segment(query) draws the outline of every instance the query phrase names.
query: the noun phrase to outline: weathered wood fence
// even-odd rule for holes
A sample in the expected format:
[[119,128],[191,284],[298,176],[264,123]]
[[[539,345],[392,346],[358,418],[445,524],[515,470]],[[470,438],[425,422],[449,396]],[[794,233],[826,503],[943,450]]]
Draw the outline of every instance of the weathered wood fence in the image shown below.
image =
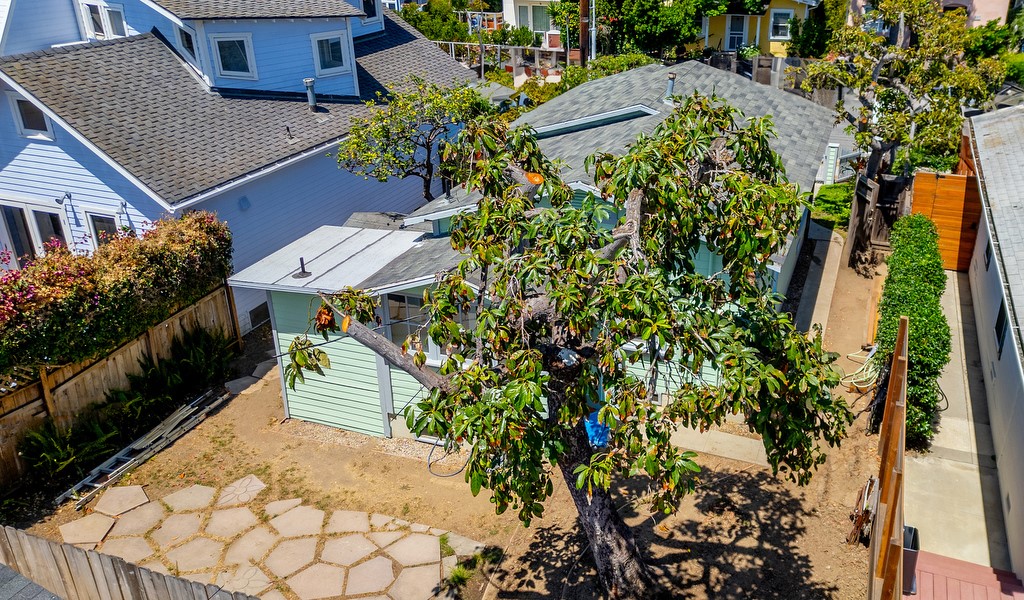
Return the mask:
[[906,418],[908,317],[901,317],[890,373],[884,414],[880,432],[879,444],[880,466],[879,472],[878,503],[874,511],[870,540],[870,549],[868,599],[873,600],[898,600],[902,598],[904,525],[903,494],[904,459],[906,432]]
[[26,431],[41,424],[48,416],[61,426],[70,425],[78,414],[91,404],[103,401],[106,391],[128,387],[127,374],[139,372],[139,361],[146,353],[157,361],[170,356],[173,338],[181,337],[184,331],[199,326],[211,330],[217,330],[237,340],[239,333],[230,291],[226,286],[221,286],[194,304],[186,308],[100,359],[60,367],[40,369],[38,380],[0,397],[0,489],[15,482],[26,467],[17,455],[17,446]]
[[67,600],[258,600],[254,597],[240,592],[232,593],[221,588],[155,572],[129,563],[120,558],[82,549],[68,544],[59,544],[11,527],[0,528],[0,562],[51,592]]

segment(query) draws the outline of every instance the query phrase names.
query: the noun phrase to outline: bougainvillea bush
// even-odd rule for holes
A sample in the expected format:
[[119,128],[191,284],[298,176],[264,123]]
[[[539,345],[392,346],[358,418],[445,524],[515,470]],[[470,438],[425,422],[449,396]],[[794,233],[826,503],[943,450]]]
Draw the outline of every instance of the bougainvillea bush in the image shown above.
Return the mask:
[[165,319],[178,309],[196,301],[221,284],[231,271],[231,235],[227,225],[208,212],[193,212],[178,218],[157,221],[153,228],[138,236],[127,233],[108,240],[91,256],[75,253],[60,245],[49,246],[45,254],[21,270],[0,273],[0,374],[8,372],[15,366],[59,365],[77,362],[101,356]]

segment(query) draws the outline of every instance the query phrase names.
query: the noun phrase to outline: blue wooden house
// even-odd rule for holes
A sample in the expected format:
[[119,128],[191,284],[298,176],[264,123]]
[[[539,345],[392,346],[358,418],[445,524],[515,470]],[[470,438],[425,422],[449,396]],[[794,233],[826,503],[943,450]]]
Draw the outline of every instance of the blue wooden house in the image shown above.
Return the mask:
[[[433,284],[437,273],[455,266],[462,257],[451,249],[448,235],[452,215],[476,209],[478,196],[457,191],[439,198],[407,215],[356,215],[343,227],[323,227],[234,275],[230,280],[235,289],[247,289],[266,295],[278,350],[284,354],[295,337],[310,332],[310,321],[320,303],[318,292],[331,292],[349,286],[370,291],[379,301],[380,333],[399,344],[426,321],[421,307],[424,288]],[[622,152],[641,132],[650,133],[674,108],[664,101],[669,73],[675,73],[673,93],[716,92],[749,115],[773,114],[780,137],[773,146],[780,154],[790,179],[807,192],[816,185],[834,121],[831,111],[809,101],[691,61],[674,67],[650,66],[590,82],[575,88],[523,116],[520,121],[534,126],[546,155],[566,162],[563,178],[576,190],[573,204],[578,206],[598,189],[583,167],[586,156],[600,150]],[[429,392],[411,377],[353,339],[338,334],[321,347],[329,356],[333,367],[320,376],[311,374],[294,391],[281,386],[287,416],[378,436],[409,435],[401,413]],[[784,294],[797,261],[806,214],[800,230],[768,266],[771,280],[765,284]],[[695,258],[696,269],[709,276],[722,270],[722,259],[705,247]],[[428,367],[440,366],[444,353],[427,339],[425,346]],[[670,393],[669,381],[691,376],[678,371],[662,379],[662,393]],[[700,381],[717,382],[717,373],[706,364]],[[642,377],[648,366],[642,361],[629,366]],[[614,214],[604,225],[611,228],[618,222]]]
[[[125,228],[144,229],[155,219],[193,209],[213,210],[233,229],[235,270],[239,270],[325,224],[342,225],[356,210],[411,212],[424,203],[418,179],[378,183],[339,170],[329,154],[348,133],[352,117],[369,114],[363,101],[412,74],[441,85],[469,81],[470,73],[375,0],[39,0],[0,0],[0,91],[8,107],[0,111],[0,247],[12,250],[17,259],[0,268],[14,268],[45,251],[44,243],[54,238],[77,250],[90,251],[109,233]],[[265,294],[238,289],[235,296],[240,325],[245,331],[269,318]]]

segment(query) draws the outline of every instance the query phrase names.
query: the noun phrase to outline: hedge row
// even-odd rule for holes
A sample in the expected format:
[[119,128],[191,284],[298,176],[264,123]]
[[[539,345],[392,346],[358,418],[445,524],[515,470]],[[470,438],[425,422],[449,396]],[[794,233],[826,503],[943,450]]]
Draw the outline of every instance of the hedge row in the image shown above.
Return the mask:
[[[23,269],[3,272],[0,276],[0,374],[7,373],[15,366],[59,365],[77,362],[101,356],[170,316],[175,310],[193,303],[220,285],[231,272],[231,231],[211,213],[193,212],[176,219],[158,220],[152,229],[138,236],[128,232],[107,241],[91,256],[73,252],[61,245],[50,245],[46,254]],[[0,256],[1,262],[12,258]]]
[[949,326],[939,302],[946,285],[946,276],[938,246],[938,235],[933,222],[923,215],[911,215],[899,219],[893,227],[891,241],[892,253],[888,260],[888,273],[885,281],[879,309],[881,313],[877,337],[878,353],[888,361],[894,350],[900,316],[909,316],[907,427],[907,444],[924,446],[932,439],[938,410],[939,394],[937,379],[950,358],[951,347]]

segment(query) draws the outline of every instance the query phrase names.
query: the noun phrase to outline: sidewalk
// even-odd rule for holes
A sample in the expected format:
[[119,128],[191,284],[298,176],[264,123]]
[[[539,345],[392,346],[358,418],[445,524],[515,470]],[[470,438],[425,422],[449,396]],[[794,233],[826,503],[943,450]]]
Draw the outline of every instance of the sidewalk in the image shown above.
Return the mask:
[[905,469],[905,522],[919,529],[921,550],[998,569],[1010,568],[984,384],[981,368],[971,295],[967,273],[947,271],[948,282],[941,305],[950,324],[952,339],[951,359],[938,382],[948,401],[948,407],[941,413],[939,426],[929,454],[907,454]]

